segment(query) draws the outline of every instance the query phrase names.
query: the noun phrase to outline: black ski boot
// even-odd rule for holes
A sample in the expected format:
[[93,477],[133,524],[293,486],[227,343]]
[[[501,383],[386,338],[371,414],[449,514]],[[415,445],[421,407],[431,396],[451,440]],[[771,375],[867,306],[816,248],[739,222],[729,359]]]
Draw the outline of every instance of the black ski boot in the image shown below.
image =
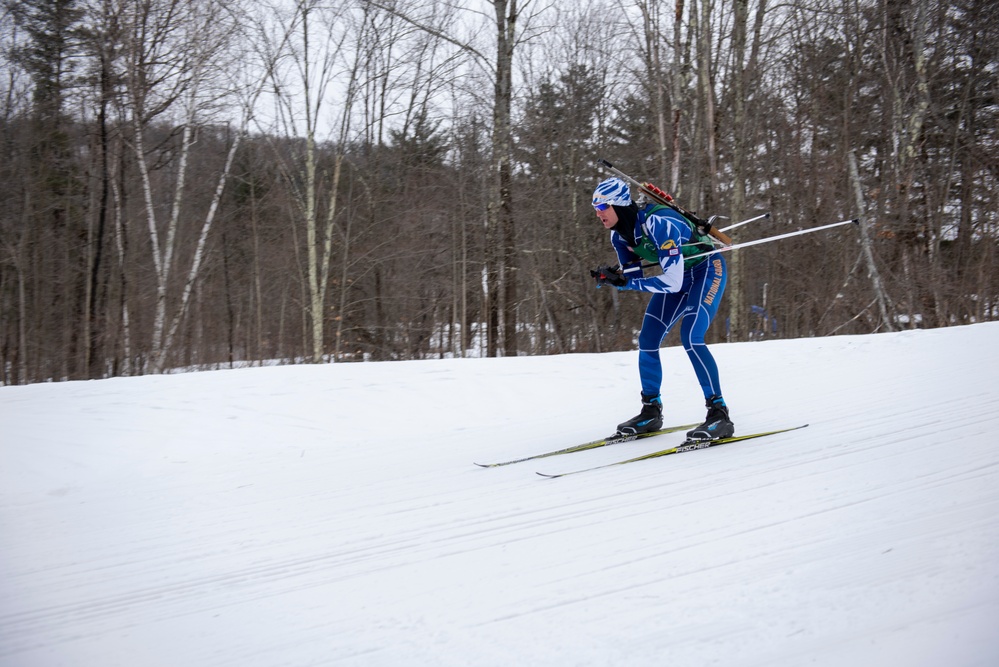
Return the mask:
[[706,399],[707,415],[704,423],[687,433],[688,440],[700,441],[705,440],[712,440],[730,437],[734,435],[734,425],[730,419],[728,409],[722,397],[717,395]]
[[662,404],[660,396],[651,396],[642,394],[642,409],[639,415],[617,426],[618,433],[631,435],[650,432],[661,429],[663,424],[662,413]]

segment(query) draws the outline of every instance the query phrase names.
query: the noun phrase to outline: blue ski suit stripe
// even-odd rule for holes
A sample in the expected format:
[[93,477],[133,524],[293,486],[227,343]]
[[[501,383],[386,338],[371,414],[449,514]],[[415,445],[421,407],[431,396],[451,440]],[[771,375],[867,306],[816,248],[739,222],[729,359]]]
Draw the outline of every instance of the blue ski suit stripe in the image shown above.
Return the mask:
[[681,320],[681,341],[694,369],[705,398],[722,394],[717,365],[713,356],[704,341],[705,334],[718,310],[727,281],[726,263],[720,255],[715,255],[684,271],[679,247],[690,239],[691,231],[686,221],[672,210],[661,210],[648,217],[643,209],[636,220],[636,238],[648,237],[655,243],[662,275],[649,278],[642,277],[641,260],[618,233],[612,232],[612,242],[629,282],[623,289],[652,292],[639,335],[639,369],[643,395],[660,395],[662,380],[660,348],[665,337],[677,322]]

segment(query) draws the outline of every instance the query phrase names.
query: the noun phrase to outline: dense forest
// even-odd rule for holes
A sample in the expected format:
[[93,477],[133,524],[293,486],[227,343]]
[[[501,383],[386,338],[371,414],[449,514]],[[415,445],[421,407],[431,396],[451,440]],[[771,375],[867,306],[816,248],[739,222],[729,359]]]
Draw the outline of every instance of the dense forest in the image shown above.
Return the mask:
[[595,288],[588,270],[614,259],[607,236],[589,204],[602,158],[670,192],[687,209],[740,221],[766,212],[771,216],[731,231],[737,243],[852,218],[861,223],[728,252],[730,283],[708,342],[875,332],[963,324],[999,318],[999,3],[989,0],[502,0],[5,0],[0,24],[0,385],[252,364],[595,352],[633,348],[647,295]]

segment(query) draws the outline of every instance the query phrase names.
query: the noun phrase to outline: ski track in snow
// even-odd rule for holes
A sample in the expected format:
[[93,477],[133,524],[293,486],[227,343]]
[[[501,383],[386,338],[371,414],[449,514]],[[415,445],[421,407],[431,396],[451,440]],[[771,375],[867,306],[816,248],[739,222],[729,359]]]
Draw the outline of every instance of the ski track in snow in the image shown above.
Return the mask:
[[[549,451],[606,434],[637,407],[636,353],[267,368],[0,388],[0,663],[3,667],[145,665],[653,665],[798,666],[878,665],[991,667],[999,663],[999,345],[999,325],[991,323],[951,329],[713,346],[739,434],[809,422],[804,430],[551,480],[533,474],[587,468],[674,446],[683,433],[491,469],[471,465]],[[663,349],[666,424],[694,422],[704,414],[699,391],[682,348]]]

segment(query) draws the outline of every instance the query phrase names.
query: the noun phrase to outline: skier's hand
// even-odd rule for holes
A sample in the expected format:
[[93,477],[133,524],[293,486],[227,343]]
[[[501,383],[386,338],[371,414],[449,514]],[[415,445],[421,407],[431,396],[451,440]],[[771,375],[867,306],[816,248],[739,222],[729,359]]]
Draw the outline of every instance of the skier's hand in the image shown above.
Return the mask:
[[622,275],[618,268],[608,266],[604,266],[595,270],[591,270],[591,275],[596,281],[598,288],[605,284],[619,288],[623,287],[627,284],[628,279]]

